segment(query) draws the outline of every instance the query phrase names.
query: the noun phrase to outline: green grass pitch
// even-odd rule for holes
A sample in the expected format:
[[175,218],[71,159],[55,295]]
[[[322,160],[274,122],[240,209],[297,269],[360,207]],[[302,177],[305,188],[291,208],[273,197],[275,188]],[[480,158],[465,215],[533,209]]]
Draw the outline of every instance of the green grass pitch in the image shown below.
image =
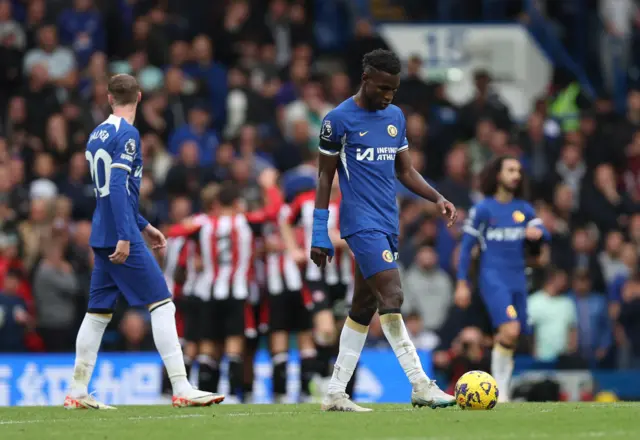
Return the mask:
[[0,408],[0,440],[30,440],[55,439],[138,440],[216,439],[225,440],[336,440],[510,440],[547,439],[552,440],[607,439],[640,439],[640,403],[529,403],[517,404],[499,404],[493,411],[464,411],[457,408],[439,409],[413,409],[408,405],[365,405],[374,409],[373,413],[321,413],[318,405],[224,405],[208,408],[186,409],[174,409],[168,406],[123,406],[114,411],[71,411],[58,407]]

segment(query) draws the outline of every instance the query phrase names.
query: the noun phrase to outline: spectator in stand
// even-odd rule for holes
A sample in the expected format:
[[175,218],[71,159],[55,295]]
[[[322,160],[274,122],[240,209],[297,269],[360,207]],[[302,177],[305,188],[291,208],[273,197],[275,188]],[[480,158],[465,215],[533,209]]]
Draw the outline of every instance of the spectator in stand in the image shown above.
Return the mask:
[[610,231],[625,225],[628,220],[628,215],[635,211],[636,207],[632,201],[628,199],[625,193],[620,193],[617,188],[615,170],[610,164],[601,164],[594,170],[593,177],[593,183],[586,183],[583,185],[580,208],[585,215],[594,222],[600,232],[604,234]]
[[632,368],[636,369],[640,368],[640,279],[637,272],[629,278],[622,288],[622,301],[620,309],[619,322],[624,332],[626,339],[620,350],[623,352],[621,368]]
[[10,270],[4,277],[3,287],[0,291],[0,353],[18,353],[26,351],[25,336],[27,328],[34,325],[33,318],[29,315],[26,304],[19,292],[20,283],[22,278],[21,273],[15,270]]
[[459,144],[452,147],[447,156],[446,163],[446,178],[438,184],[438,188],[442,195],[444,196],[459,208],[468,209],[473,205],[470,196],[470,181],[467,149],[464,144]]
[[613,321],[617,321],[620,311],[620,307],[622,299],[622,288],[629,279],[629,278],[634,276],[638,270],[638,253],[635,246],[630,243],[626,243],[622,246],[620,258],[625,267],[618,273],[607,287],[608,300],[609,304],[609,315]]
[[296,121],[303,120],[307,121],[309,130],[310,142],[308,147],[313,149],[317,148],[317,136],[321,129],[321,125],[324,118],[331,109],[331,107],[324,99],[321,84],[314,81],[310,81],[303,86],[302,97],[287,105],[284,110],[282,125],[282,129],[286,138],[290,140],[292,135],[291,128]]
[[555,166],[555,182],[566,184],[571,188],[574,198],[573,212],[578,211],[580,204],[581,191],[587,172],[586,165],[582,157],[582,149],[577,145],[568,143],[564,146],[561,151],[560,157]]
[[50,82],[49,73],[45,64],[34,64],[29,72],[29,80],[22,95],[24,97],[26,105],[26,123],[27,139],[29,146],[35,150],[41,149],[45,138],[47,121],[51,115],[60,111],[60,104],[57,97],[55,88]]
[[61,245],[55,241],[46,242],[43,259],[35,271],[33,283],[33,293],[36,305],[38,328],[38,332],[44,341],[46,350],[50,352],[59,352],[72,351],[75,337],[76,302],[75,298],[78,293],[78,286],[76,277],[70,263],[64,259],[64,251]]
[[399,89],[394,99],[394,103],[401,107],[406,106],[413,111],[421,114],[424,118],[428,117],[430,104],[433,99],[433,88],[423,80],[421,71],[422,67],[422,61],[418,55],[412,55],[409,58],[406,70],[406,75],[401,81]]
[[175,132],[170,135],[168,143],[168,151],[174,156],[178,155],[185,141],[191,141],[195,142],[198,148],[199,163],[204,166],[208,166],[212,164],[215,156],[215,151],[219,144],[219,139],[215,131],[209,129],[210,119],[209,107],[204,101],[199,101],[188,111],[188,123],[178,128]]
[[179,159],[168,172],[165,184],[168,190],[168,195],[173,196],[185,196],[195,199],[198,195],[204,181],[204,168],[200,165],[199,152],[199,148],[195,141],[186,140],[181,146]]
[[605,283],[607,287],[611,285],[617,276],[622,273],[626,273],[626,267],[624,262],[621,257],[623,249],[625,243],[623,234],[619,230],[615,230],[608,233],[605,238],[604,245],[604,249],[600,252],[599,259]]
[[529,323],[533,329],[534,339],[534,347],[533,354],[536,359],[543,361],[554,361],[561,355],[575,352],[575,345],[577,321],[575,304],[570,297],[564,295],[567,287],[567,274],[561,270],[551,270],[544,284],[543,289],[529,296],[527,304]]
[[49,200],[55,198],[58,192],[58,189],[54,182],[56,170],[53,156],[47,152],[42,152],[36,154],[33,170],[33,179],[29,187],[30,199],[45,199]]
[[[416,313],[420,317],[424,330],[436,333],[440,328],[453,301],[453,285],[447,273],[439,267],[438,255],[432,247],[425,246],[418,250],[414,262],[404,273],[403,283],[405,300],[402,307],[405,313]],[[423,294],[428,291],[428,295]]]
[[491,75],[485,70],[479,70],[474,73],[474,79],[476,90],[475,96],[466,104],[460,109],[460,126],[463,138],[468,139],[473,136],[478,120],[484,117],[490,117],[498,128],[504,130],[510,130],[512,125],[510,113],[508,108],[504,103],[501,98],[491,86]]
[[66,255],[72,267],[77,279],[79,295],[75,296],[76,302],[76,327],[79,327],[84,317],[88,302],[88,294],[90,287],[90,283],[91,273],[93,269],[93,252],[89,246],[89,242],[92,226],[90,221],[78,221],[73,227],[71,234],[71,239],[66,251]]
[[636,213],[631,216],[629,222],[628,230],[627,232],[630,242],[635,246],[637,251],[640,252],[640,213]]
[[606,361],[613,343],[611,323],[608,313],[606,296],[602,293],[593,291],[591,287],[591,280],[588,272],[582,270],[573,273],[572,290],[568,293],[574,302],[577,315],[577,335],[578,351],[581,357],[589,362],[590,366],[597,368],[601,368],[607,365]]
[[473,174],[479,174],[493,155],[490,146],[493,135],[496,129],[493,121],[489,118],[480,118],[475,127],[475,137],[468,142],[470,163],[470,169]]
[[135,310],[129,310],[124,313],[119,325],[120,339],[114,350],[120,352],[132,352],[151,351],[155,349],[148,319],[146,319],[142,312]]
[[211,110],[212,125],[216,130],[221,131],[224,127],[226,120],[226,99],[228,91],[227,87],[227,72],[225,68],[214,60],[213,46],[211,41],[206,35],[200,35],[193,40],[192,49],[194,63],[188,65],[184,68],[186,74],[201,82],[203,90],[206,90],[209,100],[209,106]]
[[[328,101],[330,105],[335,107],[353,95],[353,89],[348,75],[343,72],[335,72],[330,76],[327,87],[328,91]],[[397,94],[395,100],[397,104]],[[404,89],[404,86],[400,87]]]
[[389,48],[384,39],[375,33],[373,26],[370,21],[365,18],[359,18],[356,22],[354,28],[354,37],[347,47],[343,57],[348,70],[348,74],[352,84],[360,84],[362,71],[361,60],[365,54],[375,49],[387,49]]
[[42,244],[48,241],[51,236],[51,224],[49,211],[50,207],[49,202],[43,199],[32,199],[31,205],[28,219],[22,222],[18,228],[22,245],[22,251],[23,259],[27,272],[31,271],[39,258]]
[[26,36],[23,28],[12,17],[12,4],[10,0],[2,0],[0,3],[0,44],[5,48],[10,48],[22,53],[27,45]]
[[577,270],[584,270],[588,271],[591,277],[593,287],[596,291],[605,292],[605,283],[596,253],[597,244],[594,229],[580,228],[575,228],[572,237],[572,245],[573,253],[571,263],[568,268],[571,273]]
[[479,328],[470,326],[464,328],[454,340],[450,349],[435,351],[433,355],[433,363],[435,368],[443,372],[449,384],[449,388],[446,392],[453,392],[453,387],[459,378],[467,372],[475,370],[486,371],[490,371],[490,352],[483,343],[483,336],[482,332]]
[[61,193],[72,200],[73,210],[73,220],[91,220],[95,203],[95,199],[94,188],[88,168],[88,163],[83,152],[77,152],[72,155],[66,172],[63,180],[58,183]]
[[620,76],[619,72],[627,72],[630,60],[634,23],[636,27],[640,21],[640,13],[637,3],[632,0],[620,0],[616,1],[607,1],[599,3],[599,13],[603,24],[604,30],[601,40],[600,54],[606,89],[612,92],[616,91],[617,78]]
[[76,61],[73,53],[69,48],[58,45],[58,35],[55,25],[43,25],[38,31],[39,47],[30,50],[25,54],[23,70],[27,74],[31,74],[34,66],[43,64],[48,73],[48,77],[55,83],[62,82],[73,72],[76,67]]
[[83,67],[87,65],[91,56],[97,51],[102,51],[106,50],[106,36],[102,16],[98,10],[94,7],[93,0],[73,0],[73,7],[62,12],[58,18],[58,27],[60,34],[60,39],[62,44],[73,48],[79,66]]
[[147,133],[141,138],[142,146],[143,158],[145,166],[145,171],[150,171],[155,183],[164,187],[167,174],[172,165],[172,158],[167,152],[162,141],[158,135],[154,133]]
[[526,128],[526,132],[521,133],[520,145],[521,143],[523,150],[529,161],[531,170],[530,176],[532,185],[533,194],[535,198],[543,198],[552,191],[549,182],[555,172],[550,165],[556,162],[558,153],[556,142],[552,139],[546,136],[544,132],[544,120],[541,114],[534,112],[529,117]]
[[622,176],[623,189],[625,190],[633,202],[640,203],[640,129],[639,131],[634,132],[629,143],[624,150],[624,154]]

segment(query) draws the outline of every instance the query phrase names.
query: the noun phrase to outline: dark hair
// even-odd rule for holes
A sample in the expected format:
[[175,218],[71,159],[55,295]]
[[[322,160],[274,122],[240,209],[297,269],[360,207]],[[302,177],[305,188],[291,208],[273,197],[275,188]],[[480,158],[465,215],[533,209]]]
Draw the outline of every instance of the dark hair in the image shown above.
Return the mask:
[[[520,161],[517,157],[509,155],[502,155],[494,158],[482,169],[480,176],[480,191],[487,197],[494,196],[498,188],[498,177],[506,160],[515,160]],[[523,173],[520,183],[514,192],[514,198],[527,199],[528,197],[528,185],[526,179]]]
[[114,104],[117,105],[121,105],[136,104],[138,99],[138,95],[141,90],[135,77],[127,74],[117,74],[110,78],[108,85],[108,93],[113,96]]
[[568,277],[568,275],[567,271],[561,268],[554,266],[548,266],[544,271],[544,282],[545,284],[550,282],[558,276],[564,275]]
[[226,207],[230,207],[240,198],[240,193],[237,185],[231,182],[224,182],[220,187],[219,191],[217,195],[217,199],[221,206]]
[[384,72],[395,76],[401,72],[401,62],[398,56],[394,52],[383,49],[376,49],[364,55],[362,63],[364,73],[372,69]]

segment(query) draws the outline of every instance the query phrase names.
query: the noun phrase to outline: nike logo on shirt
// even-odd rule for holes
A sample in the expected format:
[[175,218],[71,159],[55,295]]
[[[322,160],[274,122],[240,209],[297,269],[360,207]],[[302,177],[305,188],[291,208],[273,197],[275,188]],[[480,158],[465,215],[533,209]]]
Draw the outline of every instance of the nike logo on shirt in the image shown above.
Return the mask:
[[367,134],[369,132],[367,131],[363,132],[359,132],[359,134],[361,137]]

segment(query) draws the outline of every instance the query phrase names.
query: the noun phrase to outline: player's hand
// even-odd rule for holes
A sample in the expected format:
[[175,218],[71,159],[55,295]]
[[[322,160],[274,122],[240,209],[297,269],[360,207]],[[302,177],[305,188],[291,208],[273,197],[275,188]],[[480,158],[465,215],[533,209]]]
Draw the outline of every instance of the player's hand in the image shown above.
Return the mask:
[[526,239],[533,241],[536,241],[541,239],[543,235],[543,231],[539,228],[534,226],[530,226],[525,229],[525,235]]
[[264,189],[271,188],[277,184],[278,176],[278,171],[274,168],[267,168],[262,171],[259,175],[257,180],[259,185]]
[[458,281],[455,292],[454,301],[457,306],[462,309],[466,309],[470,305],[471,301],[471,292],[468,285],[467,281]]
[[130,242],[123,240],[118,240],[116,248],[113,254],[109,255],[109,259],[112,263],[117,264],[123,264],[129,256],[130,248]]
[[327,262],[327,259],[330,263],[333,257],[329,254],[330,250],[326,248],[312,247],[310,253],[310,257],[313,262],[319,267],[324,268]]
[[149,224],[143,231],[143,233],[147,239],[150,243],[153,250],[165,248],[167,243],[165,238],[161,231]]
[[443,216],[447,218],[447,227],[451,227],[455,223],[457,216],[457,211],[454,205],[443,197],[441,197],[436,203],[438,209]]

